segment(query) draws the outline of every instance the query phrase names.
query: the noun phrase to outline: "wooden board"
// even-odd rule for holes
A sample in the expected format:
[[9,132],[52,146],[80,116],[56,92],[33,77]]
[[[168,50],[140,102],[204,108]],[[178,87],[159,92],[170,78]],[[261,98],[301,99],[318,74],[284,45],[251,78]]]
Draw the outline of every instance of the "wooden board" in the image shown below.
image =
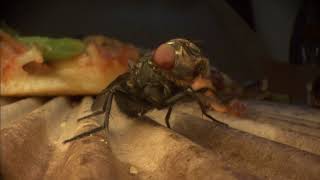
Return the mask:
[[154,111],[149,113],[148,117],[136,119],[130,118],[119,112],[117,105],[113,103],[110,122],[110,130],[107,134],[103,131],[67,144],[62,144],[63,140],[80,133],[101,125],[104,117],[103,115],[76,122],[78,118],[90,113],[92,97],[86,97],[78,99],[63,97],[56,97],[48,101],[32,98],[21,100],[1,106],[1,122],[6,126],[1,126],[0,137],[0,145],[1,157],[1,179],[8,179],[149,179],[258,179],[317,179],[320,175],[320,156],[313,153],[308,153],[292,146],[289,146],[256,136],[253,132],[265,132],[266,137],[271,135],[270,128],[274,126],[252,119],[242,119],[222,114],[212,113],[217,117],[224,117],[218,120],[227,122],[232,128],[222,127],[205,119],[202,119],[197,107],[192,104],[175,105],[171,120],[172,126],[171,130],[154,122],[164,123],[163,121],[166,111]]

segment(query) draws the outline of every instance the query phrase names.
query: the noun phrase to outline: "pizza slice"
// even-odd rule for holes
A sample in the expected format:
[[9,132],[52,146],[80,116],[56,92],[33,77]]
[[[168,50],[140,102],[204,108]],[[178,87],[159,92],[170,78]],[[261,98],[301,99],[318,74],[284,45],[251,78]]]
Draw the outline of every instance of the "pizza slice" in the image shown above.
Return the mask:
[[[120,41],[102,36],[90,36],[81,41],[66,38],[53,40],[48,38],[35,37],[25,38],[19,38],[12,36],[5,32],[0,30],[0,63],[1,81],[0,85],[1,89],[0,96],[38,96],[61,95],[93,95],[98,93],[119,75],[127,71],[128,63],[129,59],[134,61],[138,59],[139,55],[139,50],[132,45],[120,42]],[[47,43],[50,45],[43,46]]]

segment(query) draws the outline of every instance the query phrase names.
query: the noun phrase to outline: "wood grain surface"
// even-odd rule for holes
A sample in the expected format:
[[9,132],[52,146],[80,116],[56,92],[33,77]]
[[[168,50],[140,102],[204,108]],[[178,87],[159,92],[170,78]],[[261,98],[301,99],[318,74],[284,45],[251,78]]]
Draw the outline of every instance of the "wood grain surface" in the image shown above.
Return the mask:
[[101,125],[103,120],[103,115],[77,122],[76,119],[90,113],[90,107],[93,101],[92,97],[69,98],[65,97],[55,97],[50,99],[32,98],[2,101],[1,112],[0,150],[1,154],[1,178],[6,179],[168,179],[297,179],[316,179],[320,176],[319,133],[319,111],[314,109],[255,101],[247,102],[248,112],[245,117],[237,117],[213,112],[209,112],[220,121],[227,123],[230,127],[223,127],[202,117],[198,108],[194,103],[188,103],[180,104],[174,107],[171,121],[172,130],[162,126],[164,122],[165,111],[152,111],[145,117],[137,119],[130,118],[119,112],[116,103],[113,103],[111,115],[109,132],[102,131],[87,137],[65,144],[61,142],[72,136]]

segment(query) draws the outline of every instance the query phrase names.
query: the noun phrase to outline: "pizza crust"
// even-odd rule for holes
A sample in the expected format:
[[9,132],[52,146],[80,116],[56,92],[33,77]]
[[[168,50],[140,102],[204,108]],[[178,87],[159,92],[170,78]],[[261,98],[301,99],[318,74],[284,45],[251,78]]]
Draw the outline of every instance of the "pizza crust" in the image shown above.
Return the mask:
[[[44,96],[67,95],[93,95],[98,93],[114,80],[119,75],[127,71],[128,67],[128,59],[133,60],[138,60],[138,49],[131,45],[125,44],[115,40],[111,40],[102,36],[94,36],[86,41],[87,45],[84,53],[71,59],[63,60],[51,61],[45,64],[49,70],[43,72],[35,67],[32,71],[32,68],[27,71],[23,68],[25,64],[21,64],[18,60],[22,56],[29,51],[19,52],[15,52],[12,47],[5,41],[0,41],[1,82],[1,90],[0,92],[1,96]],[[107,43],[101,44],[101,40],[109,42]]]

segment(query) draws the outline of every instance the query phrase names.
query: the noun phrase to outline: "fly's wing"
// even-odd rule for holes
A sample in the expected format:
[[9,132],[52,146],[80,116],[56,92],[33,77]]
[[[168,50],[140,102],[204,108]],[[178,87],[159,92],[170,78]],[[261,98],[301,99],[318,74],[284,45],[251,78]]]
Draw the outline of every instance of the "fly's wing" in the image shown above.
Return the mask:
[[91,107],[92,112],[100,111],[104,109],[106,105],[106,102],[109,96],[110,92],[109,93],[110,88],[114,87],[115,85],[119,85],[127,80],[130,74],[128,72],[119,76],[114,80],[104,89],[96,96],[96,98],[93,103]]

